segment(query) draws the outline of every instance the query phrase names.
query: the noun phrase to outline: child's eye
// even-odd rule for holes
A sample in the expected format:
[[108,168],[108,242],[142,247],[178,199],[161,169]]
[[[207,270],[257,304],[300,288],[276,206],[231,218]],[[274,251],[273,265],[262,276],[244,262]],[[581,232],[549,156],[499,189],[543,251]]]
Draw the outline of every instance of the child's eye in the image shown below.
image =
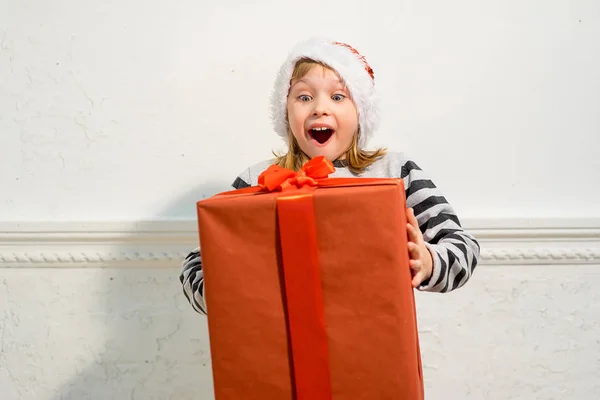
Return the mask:
[[340,94],[336,94],[332,96],[332,99],[335,101],[341,101],[346,98],[345,97],[345,96]]
[[301,101],[304,102],[310,101],[311,99],[311,97],[307,95],[301,95],[297,98]]

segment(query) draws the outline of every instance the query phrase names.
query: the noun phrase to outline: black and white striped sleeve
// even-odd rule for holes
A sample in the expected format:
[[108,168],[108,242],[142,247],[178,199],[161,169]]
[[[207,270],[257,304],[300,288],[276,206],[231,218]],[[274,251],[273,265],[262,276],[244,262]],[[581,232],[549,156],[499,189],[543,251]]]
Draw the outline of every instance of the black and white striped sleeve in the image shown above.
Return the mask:
[[204,299],[204,280],[202,266],[202,261],[199,247],[188,254],[182,264],[182,270],[180,276],[180,281],[183,287],[183,291],[187,299],[195,311],[201,314],[207,315],[206,305]]
[[[204,278],[202,266],[202,260],[201,251],[198,246],[186,256],[182,263],[180,277],[180,281],[182,285],[184,294],[194,310],[200,314],[207,315],[207,307],[204,298]],[[232,184],[232,189],[239,189],[250,186],[244,179],[238,177]]]
[[429,280],[424,282],[419,286],[417,290],[435,292],[449,292],[463,286],[471,277],[478,262],[480,246],[474,237],[463,229],[458,218],[453,209],[435,185],[416,163],[409,161],[402,166],[401,176],[405,184],[407,207],[413,208],[426,245],[430,250],[433,256],[433,272]]

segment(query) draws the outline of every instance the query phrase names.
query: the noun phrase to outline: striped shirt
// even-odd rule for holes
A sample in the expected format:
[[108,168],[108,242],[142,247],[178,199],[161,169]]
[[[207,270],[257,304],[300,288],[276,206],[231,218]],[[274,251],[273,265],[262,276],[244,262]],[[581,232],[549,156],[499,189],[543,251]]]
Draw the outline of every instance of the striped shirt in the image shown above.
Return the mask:
[[[436,186],[414,161],[409,160],[401,153],[389,153],[369,166],[360,176],[371,178],[400,178],[404,181],[407,207],[413,208],[426,245],[433,256],[433,275],[416,289],[423,291],[446,293],[461,287],[469,280],[477,264],[480,248],[476,239],[462,228],[459,220],[453,209]],[[184,293],[191,305],[198,313],[206,314],[207,310],[204,298],[204,283],[200,248],[196,248],[183,260],[180,278]],[[257,185],[258,177],[273,161],[264,161],[248,168],[233,181],[232,188],[237,189]],[[346,166],[344,162],[339,160],[334,163],[336,170],[330,177],[357,177]]]

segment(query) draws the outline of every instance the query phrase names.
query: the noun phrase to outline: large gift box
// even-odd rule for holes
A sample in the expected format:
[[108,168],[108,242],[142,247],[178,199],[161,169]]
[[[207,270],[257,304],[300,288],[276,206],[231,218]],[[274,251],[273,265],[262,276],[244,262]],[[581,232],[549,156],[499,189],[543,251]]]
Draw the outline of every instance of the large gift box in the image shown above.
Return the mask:
[[258,186],[219,194],[197,203],[199,230],[205,281],[205,292],[215,394],[216,400],[346,400],[423,399],[423,381],[413,292],[408,260],[404,187],[401,179],[327,178],[334,169],[330,162],[320,157],[311,160],[299,173],[273,166],[261,174]]

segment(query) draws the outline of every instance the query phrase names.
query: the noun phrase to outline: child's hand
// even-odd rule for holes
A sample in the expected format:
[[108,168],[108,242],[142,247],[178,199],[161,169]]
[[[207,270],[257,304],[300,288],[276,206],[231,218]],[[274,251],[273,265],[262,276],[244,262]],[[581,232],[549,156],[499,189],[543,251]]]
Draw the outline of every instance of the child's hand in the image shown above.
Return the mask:
[[419,286],[422,282],[430,278],[432,274],[433,262],[432,256],[428,248],[425,246],[423,236],[419,228],[418,223],[412,208],[407,208],[407,217],[408,221],[407,225],[408,241],[408,246],[410,261],[410,265],[413,278],[412,282],[412,286],[415,287]]

